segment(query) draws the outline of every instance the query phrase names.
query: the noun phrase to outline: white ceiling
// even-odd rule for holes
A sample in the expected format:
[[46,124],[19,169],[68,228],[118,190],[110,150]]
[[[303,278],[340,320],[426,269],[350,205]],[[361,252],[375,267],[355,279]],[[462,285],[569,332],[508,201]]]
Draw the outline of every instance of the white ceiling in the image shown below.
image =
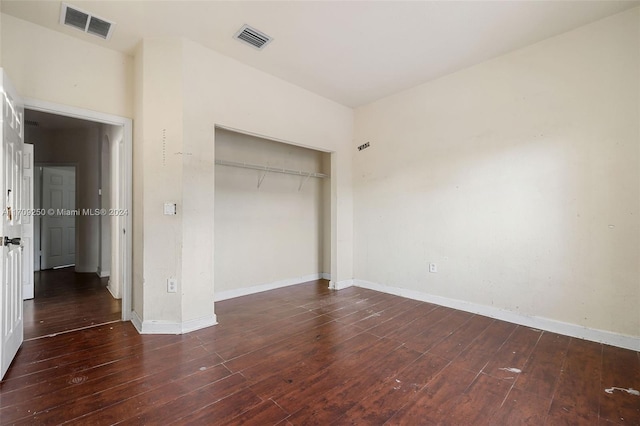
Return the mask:
[[[561,33],[638,5],[639,1],[388,1],[156,1],[150,0],[122,1],[104,0],[80,1],[70,0],[69,4],[116,23],[115,31],[110,41],[105,41],[59,24],[60,1],[1,0],[2,12],[93,43],[130,54],[143,37],[182,36],[278,77],[347,106],[355,107]],[[261,52],[231,38],[243,24],[249,24],[275,39]]]

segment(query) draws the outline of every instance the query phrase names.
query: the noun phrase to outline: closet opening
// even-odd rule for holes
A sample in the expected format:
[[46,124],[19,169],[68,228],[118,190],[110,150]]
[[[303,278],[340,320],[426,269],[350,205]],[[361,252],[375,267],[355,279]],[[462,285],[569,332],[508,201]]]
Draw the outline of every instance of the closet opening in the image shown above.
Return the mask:
[[216,127],[215,134],[214,267],[215,301],[223,300],[267,290],[318,280],[328,280],[321,285],[329,286],[331,264],[331,153]]

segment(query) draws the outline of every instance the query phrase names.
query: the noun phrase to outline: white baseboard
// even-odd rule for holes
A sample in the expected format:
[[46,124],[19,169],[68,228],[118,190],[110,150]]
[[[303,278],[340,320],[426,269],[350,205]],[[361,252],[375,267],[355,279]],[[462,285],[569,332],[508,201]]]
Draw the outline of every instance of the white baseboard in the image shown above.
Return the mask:
[[330,281],[329,288],[335,290],[341,290],[350,287],[354,286],[354,282],[353,278],[348,280],[344,280],[336,282],[332,281]]
[[23,285],[23,300],[33,299],[34,297],[34,285]]
[[606,344],[636,351],[640,351],[640,337],[624,335],[604,330],[592,329],[577,325],[535,316],[528,316],[505,310],[455,299],[432,295],[426,293],[390,286],[383,285],[363,280],[354,280],[354,285],[360,287],[443,306],[489,317],[521,325],[582,339]]
[[210,317],[201,318],[187,321],[182,323],[167,321],[156,321],[152,320],[143,322],[135,311],[131,315],[131,322],[140,334],[182,334],[211,326],[217,324],[217,319],[215,314]]
[[214,294],[214,301],[220,301],[253,294],[289,286],[300,284],[311,281],[321,279],[323,274],[317,273],[295,278],[287,279],[269,283],[248,287],[230,290],[219,292]]
[[74,270],[78,273],[96,273],[98,269],[95,265],[80,265],[76,264]]
[[135,327],[139,334],[142,334],[142,321],[138,314],[134,311],[132,311],[131,314],[131,321],[133,326]]
[[97,275],[101,278],[109,277],[110,275],[110,271],[108,270],[105,271],[98,269],[96,272]]
[[331,274],[329,273],[321,273],[321,279],[330,280],[331,280]]
[[107,284],[107,289],[110,293],[114,299],[121,299],[121,297],[118,293],[114,292],[114,290],[111,285],[110,282],[108,286]]

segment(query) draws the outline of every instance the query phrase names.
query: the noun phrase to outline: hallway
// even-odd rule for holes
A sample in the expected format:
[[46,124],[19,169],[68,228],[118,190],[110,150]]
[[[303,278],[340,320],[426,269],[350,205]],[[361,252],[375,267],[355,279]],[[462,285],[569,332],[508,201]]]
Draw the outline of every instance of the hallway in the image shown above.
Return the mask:
[[24,301],[24,339],[28,340],[49,335],[121,320],[121,300],[114,299],[107,289],[108,278],[100,278],[94,273],[76,273],[73,268],[65,268],[56,270],[47,270],[35,272],[34,280],[35,288],[35,299]]

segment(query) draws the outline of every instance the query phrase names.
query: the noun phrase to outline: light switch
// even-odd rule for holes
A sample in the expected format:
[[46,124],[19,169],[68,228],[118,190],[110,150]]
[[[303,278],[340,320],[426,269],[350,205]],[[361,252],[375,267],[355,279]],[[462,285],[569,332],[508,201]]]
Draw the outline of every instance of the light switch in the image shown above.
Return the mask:
[[174,203],[165,203],[164,206],[164,215],[176,215],[177,213],[176,208],[176,204]]

